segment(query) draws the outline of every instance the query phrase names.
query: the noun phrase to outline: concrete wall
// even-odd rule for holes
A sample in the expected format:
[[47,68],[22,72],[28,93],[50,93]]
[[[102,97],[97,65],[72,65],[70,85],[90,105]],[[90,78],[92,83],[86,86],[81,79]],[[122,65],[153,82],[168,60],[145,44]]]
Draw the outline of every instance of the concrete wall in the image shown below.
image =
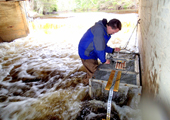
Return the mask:
[[27,35],[29,32],[29,30],[25,14],[25,12],[24,8],[21,4],[21,2],[17,2],[12,1],[8,2],[0,2],[0,42],[8,42],[14,40],[14,39],[27,36]]
[[152,97],[153,98],[157,98],[170,112],[170,0],[140,0],[139,3],[139,18],[141,18],[141,22],[139,26],[139,50],[141,55],[142,73],[143,93],[148,95]]

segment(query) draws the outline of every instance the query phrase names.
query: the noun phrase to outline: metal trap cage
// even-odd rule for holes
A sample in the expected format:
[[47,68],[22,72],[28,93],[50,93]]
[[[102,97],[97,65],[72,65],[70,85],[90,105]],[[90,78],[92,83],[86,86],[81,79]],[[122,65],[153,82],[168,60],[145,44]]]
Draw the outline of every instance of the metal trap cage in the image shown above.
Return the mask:
[[[110,64],[103,64],[99,65],[98,70],[96,71],[91,79],[89,79],[89,94],[92,99],[100,100],[104,101],[108,101],[109,93],[109,91],[114,84],[115,84],[116,87],[116,83],[119,79],[119,82],[116,89],[113,95],[112,100],[113,101],[117,104],[121,106],[122,105],[127,105],[133,108],[136,108],[138,103],[140,102],[140,99],[142,87],[140,84],[139,62],[139,58],[138,54],[133,53],[121,52],[122,53],[112,54],[108,54],[107,57],[111,61]],[[137,103],[133,104],[131,100],[132,100],[131,96],[135,97],[132,99],[136,99]],[[110,84],[110,87],[107,86]],[[119,68],[118,66],[119,63]]]

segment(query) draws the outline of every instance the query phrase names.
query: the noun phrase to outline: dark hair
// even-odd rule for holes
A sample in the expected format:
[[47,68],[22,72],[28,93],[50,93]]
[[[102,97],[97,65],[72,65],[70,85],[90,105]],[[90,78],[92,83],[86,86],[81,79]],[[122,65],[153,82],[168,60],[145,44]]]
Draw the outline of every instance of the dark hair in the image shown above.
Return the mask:
[[121,23],[118,19],[113,19],[111,20],[106,24],[109,26],[111,26],[112,29],[117,29],[117,27],[120,31],[122,26]]

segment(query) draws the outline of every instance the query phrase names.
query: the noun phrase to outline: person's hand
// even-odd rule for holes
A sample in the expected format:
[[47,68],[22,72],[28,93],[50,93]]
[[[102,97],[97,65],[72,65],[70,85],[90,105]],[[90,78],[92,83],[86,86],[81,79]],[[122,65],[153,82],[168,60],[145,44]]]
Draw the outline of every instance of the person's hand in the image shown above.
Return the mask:
[[108,58],[104,64],[110,64],[110,60]]
[[114,52],[120,52],[120,48],[115,48]]

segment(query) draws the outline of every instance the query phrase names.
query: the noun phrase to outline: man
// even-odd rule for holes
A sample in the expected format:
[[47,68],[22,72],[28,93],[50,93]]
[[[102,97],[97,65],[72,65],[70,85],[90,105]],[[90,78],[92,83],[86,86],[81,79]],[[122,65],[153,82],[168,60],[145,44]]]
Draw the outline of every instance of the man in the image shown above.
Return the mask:
[[121,30],[121,23],[119,20],[115,19],[110,20],[107,24],[107,19],[103,19],[96,23],[95,24],[95,25],[88,29],[86,33],[84,34],[79,43],[78,52],[83,64],[87,71],[85,78],[83,78],[83,82],[87,85],[89,82],[89,78],[91,78],[94,73],[97,69],[98,65],[97,59],[99,58],[99,59],[102,63],[109,64],[110,64],[110,61],[105,59],[106,53],[106,52],[109,53],[119,52],[120,50],[121,49],[117,48],[114,49],[107,46],[107,43],[113,34],[119,32],[117,31]]

